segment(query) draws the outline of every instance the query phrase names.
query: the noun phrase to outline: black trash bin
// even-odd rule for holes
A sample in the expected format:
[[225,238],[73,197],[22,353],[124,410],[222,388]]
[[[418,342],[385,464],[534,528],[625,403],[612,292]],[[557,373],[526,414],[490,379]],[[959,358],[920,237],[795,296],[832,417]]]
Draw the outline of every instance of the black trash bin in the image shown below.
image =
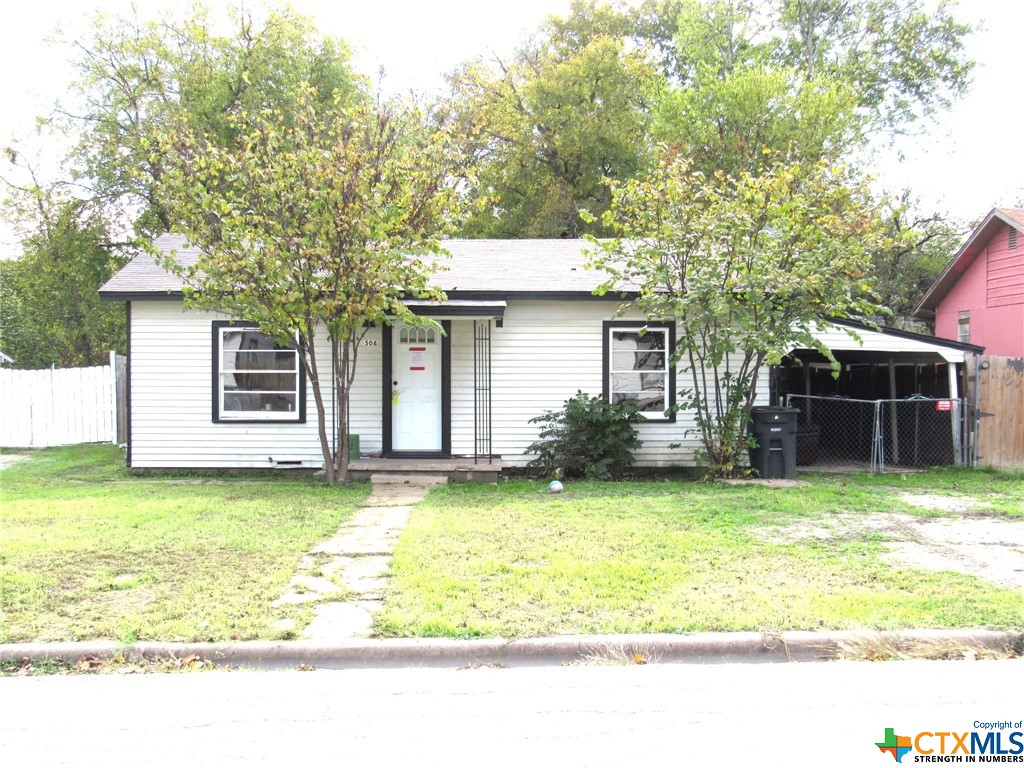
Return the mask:
[[762,479],[795,478],[797,454],[797,432],[799,409],[782,407],[764,406],[751,409],[749,431],[756,441],[756,447],[750,449],[749,454],[751,468],[755,470]]

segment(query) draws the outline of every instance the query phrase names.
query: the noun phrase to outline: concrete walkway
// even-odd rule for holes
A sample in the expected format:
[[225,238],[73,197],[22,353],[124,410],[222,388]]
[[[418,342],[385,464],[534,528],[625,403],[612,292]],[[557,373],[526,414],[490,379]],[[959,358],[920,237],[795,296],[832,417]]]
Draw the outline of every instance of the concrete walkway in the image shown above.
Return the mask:
[[[446,483],[446,477],[425,475],[375,475],[371,478],[372,491],[365,504],[349,521],[341,525],[333,537],[317,545],[301,558],[298,572],[284,595],[273,604],[316,603],[314,619],[302,634],[303,640],[331,643],[368,637],[372,631],[373,614],[381,608],[392,554],[399,536],[407,522],[413,505],[423,499],[433,486]],[[275,628],[284,635],[294,627],[290,620],[282,620]]]

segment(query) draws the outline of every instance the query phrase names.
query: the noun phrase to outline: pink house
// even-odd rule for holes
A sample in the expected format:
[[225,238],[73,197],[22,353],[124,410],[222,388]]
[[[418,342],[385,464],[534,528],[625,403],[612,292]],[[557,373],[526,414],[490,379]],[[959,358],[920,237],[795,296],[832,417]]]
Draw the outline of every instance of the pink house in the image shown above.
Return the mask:
[[927,292],[913,313],[922,320],[934,321],[935,336],[983,346],[987,355],[1024,357],[1024,209],[993,208],[970,235],[944,271]]

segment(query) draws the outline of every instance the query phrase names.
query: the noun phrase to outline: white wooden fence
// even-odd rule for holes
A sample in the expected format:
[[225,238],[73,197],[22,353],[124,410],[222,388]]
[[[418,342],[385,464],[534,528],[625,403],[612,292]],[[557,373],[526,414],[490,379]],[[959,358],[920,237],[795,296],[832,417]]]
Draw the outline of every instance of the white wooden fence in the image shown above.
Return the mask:
[[105,442],[118,443],[116,368],[112,354],[112,365],[83,368],[32,370],[0,369],[0,447],[42,448],[50,446]]

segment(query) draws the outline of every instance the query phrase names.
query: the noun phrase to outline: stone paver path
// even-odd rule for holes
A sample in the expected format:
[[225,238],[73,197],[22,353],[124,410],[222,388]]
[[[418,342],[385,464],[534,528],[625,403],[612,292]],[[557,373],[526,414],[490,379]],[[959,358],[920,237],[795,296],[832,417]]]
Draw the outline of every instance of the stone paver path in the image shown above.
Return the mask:
[[[303,639],[331,642],[368,636],[371,632],[374,613],[381,607],[393,550],[415,503],[423,499],[432,487],[446,482],[445,476],[374,475],[371,479],[373,489],[364,506],[329,539],[313,547],[300,561],[298,573],[292,578],[288,591],[273,604],[316,603],[314,619],[302,634]],[[277,625],[278,631],[285,632],[292,628],[287,619]]]

